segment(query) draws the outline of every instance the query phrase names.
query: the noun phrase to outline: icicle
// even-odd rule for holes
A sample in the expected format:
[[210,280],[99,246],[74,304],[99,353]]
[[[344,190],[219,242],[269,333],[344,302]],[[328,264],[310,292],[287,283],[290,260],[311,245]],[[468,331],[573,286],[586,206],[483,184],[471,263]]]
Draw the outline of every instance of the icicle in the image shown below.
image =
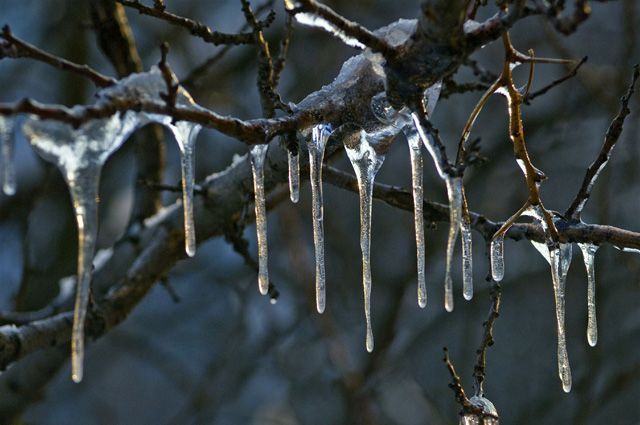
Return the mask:
[[195,229],[193,215],[193,207],[195,147],[196,138],[201,128],[200,125],[184,121],[179,122],[168,126],[172,132],[179,146],[181,163],[182,185],[183,212],[184,216],[185,250],[188,256],[193,257],[196,252],[196,244]]
[[593,347],[597,344],[598,335],[596,314],[595,293],[595,266],[594,262],[596,253],[598,249],[598,245],[587,243],[578,243],[579,248],[581,249],[588,279],[588,295],[587,299],[588,311],[587,338],[589,345]]
[[499,283],[503,279],[504,275],[504,233],[491,241],[490,249],[491,259],[491,267],[492,279]]
[[293,203],[297,203],[299,200],[299,154],[297,151],[295,154],[288,150],[288,178],[290,195],[290,199]]
[[558,343],[557,350],[559,375],[564,391],[568,393],[571,389],[572,383],[571,373],[566,344],[565,325],[565,286],[566,278],[571,259],[571,244],[560,244],[559,248],[550,250],[550,255],[552,276],[556,309],[557,329]]
[[68,185],[72,200],[78,228],[78,246],[77,287],[72,334],[72,379],[76,382],[81,382],[83,374],[84,337],[84,324],[90,293],[90,285],[95,246],[98,228],[98,191],[101,169],[107,159],[126,139],[139,123],[138,116],[131,112],[124,114],[117,114],[105,119],[90,121],[76,129],[64,123],[30,118],[24,125],[24,133],[38,154],[59,167]]
[[352,147],[345,146],[345,149],[354,169],[358,182],[360,206],[360,219],[361,223],[360,234],[360,242],[363,259],[363,283],[365,314],[367,331],[366,342],[367,351],[372,352],[374,344],[371,322],[370,306],[371,284],[370,251],[371,219],[372,199],[375,177],[381,166],[384,160],[384,156],[377,153],[369,141],[368,135],[362,130],[359,145]]
[[16,191],[16,184],[15,169],[13,161],[14,142],[13,129],[14,121],[12,117],[6,117],[0,114],[0,169],[2,170],[2,174],[0,180],[2,182],[3,192],[9,196],[14,195]]
[[258,261],[259,265],[258,278],[259,290],[262,295],[267,295],[269,285],[268,266],[267,228],[264,183],[264,165],[268,148],[268,144],[256,145],[251,149],[250,154],[253,175],[255,214],[256,227],[258,247]]
[[417,292],[418,304],[422,309],[427,305],[427,297],[425,271],[425,246],[424,225],[423,202],[423,165],[422,142],[416,130],[411,126],[405,126],[403,129],[409,146],[412,174],[412,186],[414,209],[414,221],[416,244],[418,287]]
[[445,179],[449,201],[450,219],[446,257],[445,286],[444,284],[445,298],[445,309],[450,313],[453,309],[453,288],[451,272],[455,244],[462,221],[462,179],[459,177],[452,178],[447,176],[446,181]]
[[461,222],[460,231],[461,229],[462,249],[463,275],[463,295],[466,300],[471,300],[473,297],[473,277],[472,254],[472,241],[471,226],[469,220],[463,216]]
[[[171,130],[178,144],[180,151],[183,195],[182,199],[184,212],[185,250],[188,256],[194,256],[196,251],[196,241],[193,214],[194,163],[195,155],[195,140],[202,126],[186,121],[175,122],[173,118],[167,115],[148,113],[142,114],[146,121],[160,124]],[[163,104],[167,103],[161,95],[167,92],[167,85],[159,68],[154,66],[148,72],[132,74],[115,85],[102,90],[98,94],[99,102],[108,101],[113,98],[133,98]],[[197,105],[191,96],[184,88],[179,86],[176,98],[176,105],[194,110],[207,110]],[[177,81],[175,75],[173,80]]]
[[317,311],[320,313],[324,312],[325,306],[325,270],[324,247],[323,206],[322,177],[322,165],[326,144],[331,133],[331,125],[316,125],[312,131],[312,137],[307,143],[309,155],[310,171],[310,178],[312,194],[312,214],[316,271],[315,278],[316,300]]

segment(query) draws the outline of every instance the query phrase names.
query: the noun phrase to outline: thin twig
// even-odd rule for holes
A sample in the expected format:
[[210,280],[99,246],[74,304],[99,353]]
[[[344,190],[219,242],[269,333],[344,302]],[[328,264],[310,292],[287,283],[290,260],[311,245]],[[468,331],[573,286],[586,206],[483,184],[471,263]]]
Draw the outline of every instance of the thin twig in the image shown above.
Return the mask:
[[605,135],[604,142],[597,157],[587,170],[581,186],[575,198],[565,213],[565,217],[575,220],[580,220],[580,215],[590,196],[592,188],[601,172],[607,164],[611,156],[612,151],[622,132],[625,119],[630,114],[630,110],[628,106],[640,73],[639,65],[635,64],[631,82],[626,93],[621,99],[621,105],[618,113],[609,126]]
[[244,33],[232,34],[215,31],[204,24],[200,22],[168,12],[163,8],[145,6],[137,0],[116,0],[119,4],[135,9],[141,14],[152,16],[172,24],[178,26],[188,29],[192,35],[196,36],[207,42],[215,45],[226,44],[236,45],[241,44],[249,44],[254,42],[254,38],[253,33]]
[[484,391],[483,386],[485,378],[486,364],[486,355],[488,348],[494,344],[493,331],[494,324],[500,313],[501,297],[501,287],[499,283],[494,283],[491,292],[491,298],[492,302],[487,319],[483,324],[484,332],[482,341],[478,350],[477,351],[478,356],[476,366],[475,364],[473,374],[475,381],[476,395],[483,396]]
[[0,43],[0,59],[5,57],[10,58],[30,58],[45,63],[54,67],[80,75],[89,79],[98,87],[106,87],[115,84],[116,80],[100,73],[87,65],[80,65],[46,52],[20,39],[13,35],[9,26],[5,25],[0,34],[0,38],[6,41],[6,43]]
[[586,55],[564,76],[553,81],[540,89],[530,93],[526,94],[523,99],[523,103],[528,105],[535,98],[547,93],[550,90],[559,85],[567,80],[572,78],[577,75],[577,72],[583,64],[587,61],[588,57]]

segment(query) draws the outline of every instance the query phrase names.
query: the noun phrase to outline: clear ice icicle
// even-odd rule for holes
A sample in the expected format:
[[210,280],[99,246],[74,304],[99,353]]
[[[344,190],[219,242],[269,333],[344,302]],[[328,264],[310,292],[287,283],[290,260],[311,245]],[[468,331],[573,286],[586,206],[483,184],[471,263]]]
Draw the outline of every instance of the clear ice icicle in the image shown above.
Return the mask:
[[317,125],[312,130],[312,137],[307,143],[309,155],[310,173],[310,179],[312,195],[312,211],[313,231],[315,254],[315,273],[316,306],[319,313],[324,312],[326,300],[325,281],[324,236],[323,217],[322,164],[326,145],[331,132],[331,125]]
[[14,119],[11,117],[0,115],[0,169],[2,173],[0,180],[1,181],[4,194],[10,196],[15,194],[16,188],[16,182],[15,169],[13,161],[14,141],[13,133]]
[[195,161],[195,142],[201,128],[200,125],[191,123],[186,121],[180,121],[175,124],[168,125],[174,136],[179,146],[181,163],[183,209],[184,219],[185,243],[185,250],[188,256],[193,257],[196,251],[196,245],[195,228],[193,216],[194,171]]
[[596,314],[595,293],[595,255],[598,249],[598,245],[587,243],[579,243],[578,245],[582,252],[584,262],[587,273],[588,281],[588,293],[587,297],[588,313],[587,338],[589,345],[593,347],[597,344],[598,335]]
[[288,179],[290,195],[290,199],[293,203],[297,203],[299,200],[299,185],[300,187],[299,178],[299,154],[297,151],[295,154],[288,150]]
[[427,302],[426,279],[425,274],[425,244],[424,225],[423,202],[423,163],[422,142],[419,135],[413,126],[406,125],[403,129],[405,135],[409,146],[412,175],[412,186],[414,209],[414,221],[416,244],[418,287],[417,292],[418,304],[422,309],[426,306]]
[[[174,136],[180,149],[182,179],[185,239],[185,250],[188,256],[194,256],[196,251],[196,241],[193,214],[194,163],[195,155],[195,141],[202,126],[186,121],[175,122],[171,116],[151,113],[144,113],[140,115],[148,122],[155,122],[168,128]],[[152,67],[149,72],[132,74],[118,83],[103,90],[98,93],[99,101],[107,101],[115,97],[122,98],[133,98],[163,104],[167,103],[161,95],[167,92],[167,86],[161,71],[156,67]],[[180,86],[177,93],[176,106],[186,107],[196,110],[205,110],[198,105],[184,88]],[[173,76],[174,82],[178,79]]]
[[360,136],[360,143],[354,147],[345,146],[346,152],[355,172],[358,181],[360,209],[360,243],[362,254],[362,258],[364,303],[367,333],[366,338],[366,347],[367,351],[371,352],[374,346],[374,342],[371,321],[370,305],[371,285],[370,246],[372,200],[375,177],[382,165],[384,160],[384,156],[377,153],[369,141],[368,136],[363,129]]
[[460,231],[461,231],[462,247],[463,284],[463,297],[467,300],[471,300],[473,297],[473,275],[472,252],[472,241],[471,226],[469,220],[463,216],[461,220]]
[[453,297],[453,286],[451,272],[453,260],[453,255],[458,232],[461,226],[462,218],[462,179],[459,177],[448,177],[445,179],[449,201],[450,219],[446,257],[446,265],[444,289],[444,303],[446,311],[451,312],[454,306]]
[[499,282],[503,279],[504,275],[504,234],[503,234],[491,240],[490,249],[491,268],[492,278],[494,281]]
[[565,286],[566,278],[572,255],[571,248],[571,244],[560,244],[559,248],[550,250],[550,258],[556,311],[558,344],[557,346],[558,368],[559,375],[564,391],[568,393],[571,389],[572,383],[571,371],[567,352],[565,328]]
[[98,191],[101,169],[107,159],[126,139],[139,123],[138,116],[131,112],[124,114],[117,114],[105,119],[90,121],[76,129],[64,123],[33,118],[28,119],[23,127],[24,133],[36,152],[46,160],[56,164],[61,171],[68,185],[72,200],[78,228],[78,246],[77,287],[72,334],[72,379],[76,382],[81,382],[83,374],[84,339],[84,324],[90,293],[90,285],[93,259],[98,228]]
[[268,148],[268,144],[256,145],[251,149],[250,154],[253,178],[254,193],[255,215],[258,249],[258,264],[259,268],[258,275],[259,292],[263,295],[267,295],[269,286],[268,265],[267,228],[264,180],[264,165]]

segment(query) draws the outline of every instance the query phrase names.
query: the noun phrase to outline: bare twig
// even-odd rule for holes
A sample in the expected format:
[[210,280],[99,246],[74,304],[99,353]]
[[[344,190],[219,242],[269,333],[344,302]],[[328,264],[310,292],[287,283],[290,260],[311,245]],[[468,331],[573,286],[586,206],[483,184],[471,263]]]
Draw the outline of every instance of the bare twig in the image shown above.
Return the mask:
[[5,42],[0,44],[0,59],[5,57],[10,58],[30,58],[45,63],[54,67],[80,75],[89,79],[98,87],[106,87],[112,85],[116,82],[113,78],[104,75],[93,69],[87,65],[80,65],[46,52],[20,39],[13,35],[9,26],[5,25],[2,29],[0,36]]
[[483,323],[484,333],[483,338],[477,353],[478,355],[476,364],[474,367],[473,375],[475,379],[475,383],[476,395],[482,396],[484,392],[483,387],[485,378],[486,362],[486,355],[488,348],[494,344],[493,333],[493,328],[496,320],[499,316],[501,301],[501,284],[495,283],[492,288],[491,293],[492,302],[487,320]]
[[562,77],[555,80],[543,87],[533,92],[526,94],[523,99],[523,103],[528,104],[535,98],[545,94],[550,90],[556,87],[562,83],[576,76],[578,71],[583,64],[587,61],[588,57],[585,56],[566,74]]
[[610,158],[612,151],[622,132],[625,119],[629,115],[630,111],[628,106],[640,73],[639,65],[635,65],[631,82],[626,93],[621,99],[621,105],[618,113],[609,126],[605,135],[604,142],[598,155],[594,162],[589,166],[586,172],[581,186],[575,198],[565,213],[565,217],[574,220],[580,220],[580,215],[590,196],[592,188],[601,172],[607,164]]
[[140,13],[145,15],[152,16],[178,26],[188,29],[192,35],[196,36],[207,42],[215,45],[226,44],[236,45],[241,44],[249,44],[254,42],[254,38],[253,33],[244,33],[232,34],[215,31],[204,24],[197,21],[168,12],[163,8],[146,6],[137,0],[116,0],[119,4],[135,9]]

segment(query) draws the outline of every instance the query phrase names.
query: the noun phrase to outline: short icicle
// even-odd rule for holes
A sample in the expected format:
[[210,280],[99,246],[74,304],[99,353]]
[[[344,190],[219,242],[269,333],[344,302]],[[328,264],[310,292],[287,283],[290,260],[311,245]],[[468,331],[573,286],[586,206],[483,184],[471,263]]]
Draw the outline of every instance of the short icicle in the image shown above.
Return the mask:
[[491,272],[493,281],[499,282],[503,279],[504,275],[504,234],[502,234],[492,240],[490,246]]
[[326,144],[331,133],[331,125],[316,125],[312,130],[312,137],[307,143],[309,155],[310,173],[310,180],[312,195],[312,211],[313,231],[315,254],[315,279],[316,305],[318,313],[324,313],[326,301],[325,280],[324,237],[323,214],[322,166]]
[[98,228],[98,186],[102,167],[108,158],[124,141],[140,123],[138,115],[129,112],[125,114],[117,114],[105,119],[93,120],[75,129],[67,124],[30,117],[23,127],[24,134],[40,156],[57,165],[64,177],[70,192],[78,228],[78,244],[77,287],[72,330],[72,378],[74,382],[81,382],[83,375],[84,340],[84,326],[89,300],[93,258],[95,253]]
[[300,187],[299,178],[299,152],[294,152],[288,151],[288,179],[290,195],[290,199],[293,203],[297,203],[299,200],[299,185]]
[[196,252],[196,240],[193,213],[194,175],[195,155],[195,142],[201,128],[200,125],[184,121],[179,122],[168,126],[174,135],[179,147],[181,163],[183,212],[184,216],[185,250],[189,257],[193,257]]
[[423,202],[423,163],[422,142],[418,133],[413,126],[407,125],[403,128],[409,147],[412,175],[412,186],[414,209],[414,221],[416,245],[418,286],[417,291],[418,305],[422,308],[426,307],[427,301],[426,281],[425,272],[425,244],[424,225]]
[[462,244],[463,293],[463,297],[467,300],[471,300],[473,297],[474,288],[473,287],[473,274],[472,251],[472,243],[471,224],[468,217],[462,216],[460,227]]
[[582,253],[588,279],[588,293],[587,297],[588,313],[587,338],[589,345],[593,347],[597,344],[598,335],[596,314],[595,293],[595,255],[599,247],[597,245],[589,243],[579,243],[578,245]]
[[258,267],[259,265],[258,278],[259,290],[262,295],[267,295],[269,286],[268,265],[267,229],[266,214],[265,192],[264,185],[264,165],[268,148],[268,144],[255,145],[251,150],[250,155],[253,178],[256,229],[258,246]]
[[358,181],[360,208],[360,219],[361,223],[360,232],[360,242],[363,260],[363,284],[365,313],[367,333],[366,338],[366,348],[368,352],[373,352],[374,342],[371,321],[370,305],[371,285],[370,248],[371,224],[371,217],[373,188],[376,175],[382,165],[384,160],[384,156],[377,153],[374,148],[369,142],[367,134],[362,130],[360,137],[360,143],[354,147],[345,146],[345,149],[354,169]]
[[571,244],[560,244],[559,248],[549,250],[549,254],[551,265],[557,324],[557,331],[558,343],[557,350],[559,375],[564,391],[568,393],[571,389],[572,383],[571,371],[567,352],[565,328],[565,286],[566,278],[571,259]]
[[14,121],[13,117],[7,117],[0,115],[0,168],[1,172],[0,181],[1,181],[4,194],[10,196],[14,195],[16,191],[16,182],[15,167],[13,161],[14,145],[15,144],[13,131]]
[[453,295],[453,287],[451,271],[452,267],[454,250],[456,241],[462,220],[462,179],[459,177],[448,177],[445,179],[449,202],[450,220],[446,256],[446,265],[444,289],[444,303],[446,311],[451,312],[454,306]]

